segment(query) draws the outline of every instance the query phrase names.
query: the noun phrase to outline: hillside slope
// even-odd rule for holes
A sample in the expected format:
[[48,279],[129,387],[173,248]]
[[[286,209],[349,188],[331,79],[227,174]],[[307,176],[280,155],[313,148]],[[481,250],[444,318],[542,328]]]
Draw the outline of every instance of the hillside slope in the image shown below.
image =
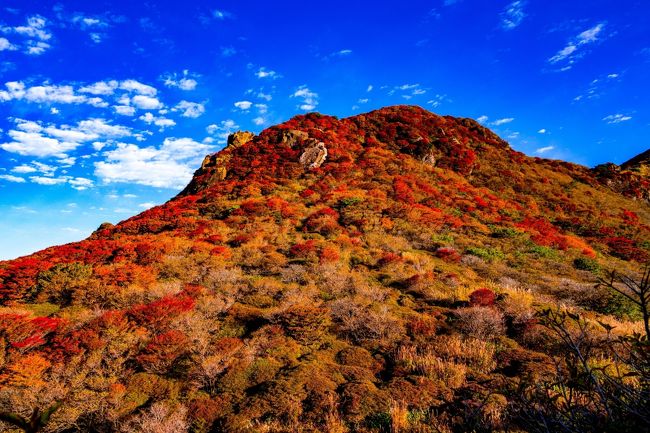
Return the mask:
[[[562,356],[561,343],[535,315],[542,308],[562,308],[581,313],[592,324],[594,341],[612,337],[597,321],[614,326],[613,336],[642,330],[638,308],[623,297],[593,285],[608,268],[633,274],[648,260],[650,249],[648,184],[605,167],[595,169],[522,155],[474,120],[437,116],[418,107],[396,106],[344,119],[310,113],[265,130],[258,137],[248,133],[233,134],[226,149],[207,157],[187,188],[172,200],[114,226],[103,224],[89,239],[0,263],[1,337],[0,408],[25,419],[54,409],[44,424],[44,431],[324,431],[451,431],[513,429],[537,431],[531,415],[520,404],[528,387],[557,380],[556,359]],[[613,421],[596,413],[596,431]]]

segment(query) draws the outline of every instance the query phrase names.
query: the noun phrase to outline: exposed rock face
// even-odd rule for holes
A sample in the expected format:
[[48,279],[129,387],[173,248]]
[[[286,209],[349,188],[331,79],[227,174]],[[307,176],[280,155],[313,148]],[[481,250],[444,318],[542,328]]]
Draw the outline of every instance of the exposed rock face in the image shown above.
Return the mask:
[[256,137],[252,132],[246,131],[237,131],[237,132],[230,134],[227,141],[227,147],[231,147],[235,148],[240,147],[245,144],[252,140]]
[[[196,176],[203,176],[204,187],[212,185],[217,182],[224,180],[228,174],[227,165],[232,156],[232,151],[250,142],[256,137],[254,133],[246,131],[238,131],[228,136],[226,149],[218,153],[206,156],[203,161],[200,168],[196,173]],[[187,186],[185,191],[196,192],[200,187],[192,182]]]
[[321,166],[324,162],[327,156],[327,150],[323,142],[319,142],[314,139],[310,139],[309,145],[304,151],[300,158],[300,163],[306,168],[317,168]]
[[280,144],[286,144],[292,147],[304,141],[309,139],[308,133],[303,131],[293,129],[291,130],[282,130],[281,135]]

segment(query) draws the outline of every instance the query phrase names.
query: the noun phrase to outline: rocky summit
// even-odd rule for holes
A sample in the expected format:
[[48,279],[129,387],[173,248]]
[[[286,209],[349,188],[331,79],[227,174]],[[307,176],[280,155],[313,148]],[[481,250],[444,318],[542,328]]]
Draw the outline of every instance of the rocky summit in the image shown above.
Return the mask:
[[168,202],[115,225],[103,224],[88,239],[0,263],[0,426],[6,431],[366,432],[563,431],[648,431],[648,278],[645,266],[650,256],[649,184],[636,159],[622,166],[604,165],[592,169],[571,163],[525,156],[475,120],[436,115],[416,106],[395,106],[343,119],[314,113],[298,116],[259,133],[236,132],[221,152],[207,156],[187,188]]

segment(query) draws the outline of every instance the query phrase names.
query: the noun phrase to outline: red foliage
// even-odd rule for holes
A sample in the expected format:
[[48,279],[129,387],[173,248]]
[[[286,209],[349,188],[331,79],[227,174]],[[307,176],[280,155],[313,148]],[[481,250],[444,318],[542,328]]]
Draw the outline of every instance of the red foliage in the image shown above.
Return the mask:
[[624,237],[611,237],[604,240],[610,248],[610,253],[615,256],[627,260],[633,260],[639,262],[646,262],[648,259],[648,253],[645,251],[639,248],[634,240]]
[[335,210],[329,207],[326,207],[310,215],[304,222],[304,228],[306,231],[319,233],[326,236],[333,233],[339,229],[340,227],[338,223],[339,213]]
[[316,253],[317,247],[315,240],[308,240],[307,242],[294,244],[290,249],[290,256],[298,258],[307,258],[312,256]]
[[496,298],[496,294],[491,290],[487,288],[483,288],[473,291],[469,296],[471,306],[490,306],[494,305]]
[[167,296],[151,303],[138,305],[130,309],[128,313],[131,318],[138,324],[156,329],[161,329],[167,326],[170,322],[181,314],[193,309],[195,304],[194,299],[184,293],[174,296]]
[[452,247],[441,247],[436,250],[436,256],[447,262],[459,262],[462,256]]
[[185,334],[176,330],[172,330],[156,336],[150,341],[136,358],[137,362],[147,371],[158,373],[165,373],[176,359],[187,350],[189,340]]

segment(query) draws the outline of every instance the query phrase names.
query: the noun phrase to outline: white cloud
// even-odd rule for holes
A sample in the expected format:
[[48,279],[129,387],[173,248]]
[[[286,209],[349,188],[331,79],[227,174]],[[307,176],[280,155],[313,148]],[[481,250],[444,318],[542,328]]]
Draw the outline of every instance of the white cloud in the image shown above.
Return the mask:
[[499,126],[505,124],[510,123],[515,120],[513,119],[515,118],[501,118],[503,119],[498,119],[490,123],[494,126]]
[[547,130],[543,128],[539,130],[538,133],[541,134],[546,134],[547,132]]
[[233,132],[239,129],[239,125],[237,125],[235,121],[231,119],[226,119],[228,120],[222,121],[218,124],[212,124],[206,127],[206,132],[211,135],[215,136],[218,140],[218,144],[226,144],[228,135]]
[[243,100],[245,101],[239,101],[234,103],[234,106],[242,110],[248,110],[253,104],[252,102]]
[[90,85],[79,88],[79,92],[85,93],[89,93],[95,95],[112,95],[118,87],[118,82],[114,80],[109,81],[100,81]]
[[76,149],[80,143],[72,142],[63,142],[53,138],[43,136],[39,133],[11,130],[7,133],[13,140],[12,142],[2,143],[0,147],[6,151],[19,154],[27,157],[27,155],[40,157],[55,156],[66,157],[65,152]]
[[542,154],[550,151],[555,149],[555,147],[553,146],[548,146],[544,147],[536,149],[535,153],[540,154]]
[[120,83],[119,88],[127,91],[137,93],[138,95],[151,96],[155,96],[157,93],[157,89],[151,86],[144,84],[132,79],[128,79],[130,80],[125,80]]
[[299,106],[300,109],[306,111],[313,111],[317,106],[319,102],[318,100],[319,96],[318,94],[310,90],[306,85],[301,85],[290,97],[302,98],[302,102]]
[[[44,42],[51,39],[52,35],[47,29],[47,22],[45,18],[36,15],[28,18],[26,25],[13,27],[5,26],[0,27],[0,31],[6,34],[14,34],[22,37],[24,41],[22,45],[23,52],[30,55],[39,55],[46,51],[50,47],[50,43]],[[6,49],[17,49],[18,47],[13,44],[9,44]],[[2,39],[8,42],[4,37]]]
[[561,70],[569,70],[575,62],[580,56],[580,49],[585,46],[596,42],[598,38],[605,26],[605,23],[600,23],[582,32],[572,39],[568,44],[552,57],[548,59],[549,63],[554,64],[561,63],[565,63],[565,65]]
[[0,175],[0,179],[11,182],[20,183],[24,183],[25,181],[25,179],[21,177],[10,175],[5,175],[7,174],[3,175]]
[[22,165],[14,167],[11,171],[16,173],[20,173],[24,174],[36,172],[36,168],[33,167],[25,164]]
[[138,108],[142,109],[147,110],[161,109],[164,105],[155,97],[139,94],[131,98],[132,103]]
[[17,48],[16,46],[10,43],[8,39],[1,37],[0,38],[0,51],[11,50],[16,50]]
[[61,177],[57,178],[51,177],[35,176],[31,176],[30,179],[33,182],[42,185],[48,185],[48,186],[67,183],[68,179],[67,177]]
[[353,51],[349,49],[342,49],[331,54],[331,56],[336,56],[340,57],[352,55]]
[[183,187],[191,180],[194,169],[200,164],[200,160],[211,150],[210,146],[194,141],[189,138],[166,138],[160,148],[151,147],[141,148],[133,144],[119,143],[116,149],[104,153],[105,161],[95,162],[95,174],[106,183],[135,183],[149,186],[179,189]]
[[59,114],[59,110],[55,107],[51,107],[50,109],[50,113],[54,115]]
[[171,111],[182,111],[181,115],[184,117],[193,118],[197,118],[205,113],[205,108],[203,104],[183,100],[177,104]]
[[272,95],[263,93],[264,92],[259,92],[257,95],[258,98],[262,99],[267,101],[267,102],[272,100]]
[[77,126],[62,125],[58,127],[51,124],[42,125],[42,123],[20,119],[13,119],[17,129],[8,130],[7,134],[14,141],[0,144],[0,148],[6,151],[15,153],[25,156],[48,157],[53,156],[60,158],[67,158],[66,152],[76,149],[83,143],[102,138],[117,138],[131,135],[131,129],[117,125],[112,125],[101,119],[89,119],[78,122]]
[[135,113],[135,108],[127,105],[118,105],[113,107],[116,113],[122,115],[129,116],[133,116]]
[[511,30],[519,26],[522,22],[526,15],[523,9],[525,2],[523,1],[514,1],[507,6],[501,15],[501,25],[504,30]]
[[483,115],[475,119],[481,124],[487,123],[488,117],[489,116]]
[[261,79],[266,78],[275,79],[280,78],[280,75],[276,73],[276,72],[272,70],[268,70],[264,67],[262,67],[255,73],[256,77]]
[[612,114],[614,115],[609,115],[601,119],[605,121],[609,124],[615,124],[631,120],[632,116],[621,114]]
[[153,124],[160,127],[161,130],[163,130],[167,127],[175,126],[177,124],[174,120],[163,117],[156,117],[152,113],[148,112],[138,118],[142,120],[148,124]]
[[144,209],[148,209],[153,207],[156,206],[156,203],[152,202],[144,202],[146,203],[142,203],[138,204],[139,207]]
[[373,87],[374,89],[373,85],[368,85],[367,90],[365,91],[370,92],[373,90]]
[[78,129],[103,138],[117,138],[129,136],[131,132],[130,128],[119,125],[112,125],[105,120],[100,118],[93,118],[91,119],[85,120],[78,122]]
[[254,117],[253,122],[254,124],[260,126],[265,124],[267,120],[260,116],[255,118]]
[[68,181],[72,188],[78,190],[84,190],[89,188],[93,186],[94,184],[95,183],[91,180],[86,178],[78,177],[74,177],[76,178],[70,178]]
[[179,79],[176,74],[164,76],[163,78],[165,86],[170,87],[176,87],[182,90],[194,90],[198,83],[194,78],[191,78],[188,70],[184,70],[182,75]]
[[266,104],[258,103],[259,104],[255,104],[255,108],[257,109],[259,114],[266,114],[268,111],[268,107]]

